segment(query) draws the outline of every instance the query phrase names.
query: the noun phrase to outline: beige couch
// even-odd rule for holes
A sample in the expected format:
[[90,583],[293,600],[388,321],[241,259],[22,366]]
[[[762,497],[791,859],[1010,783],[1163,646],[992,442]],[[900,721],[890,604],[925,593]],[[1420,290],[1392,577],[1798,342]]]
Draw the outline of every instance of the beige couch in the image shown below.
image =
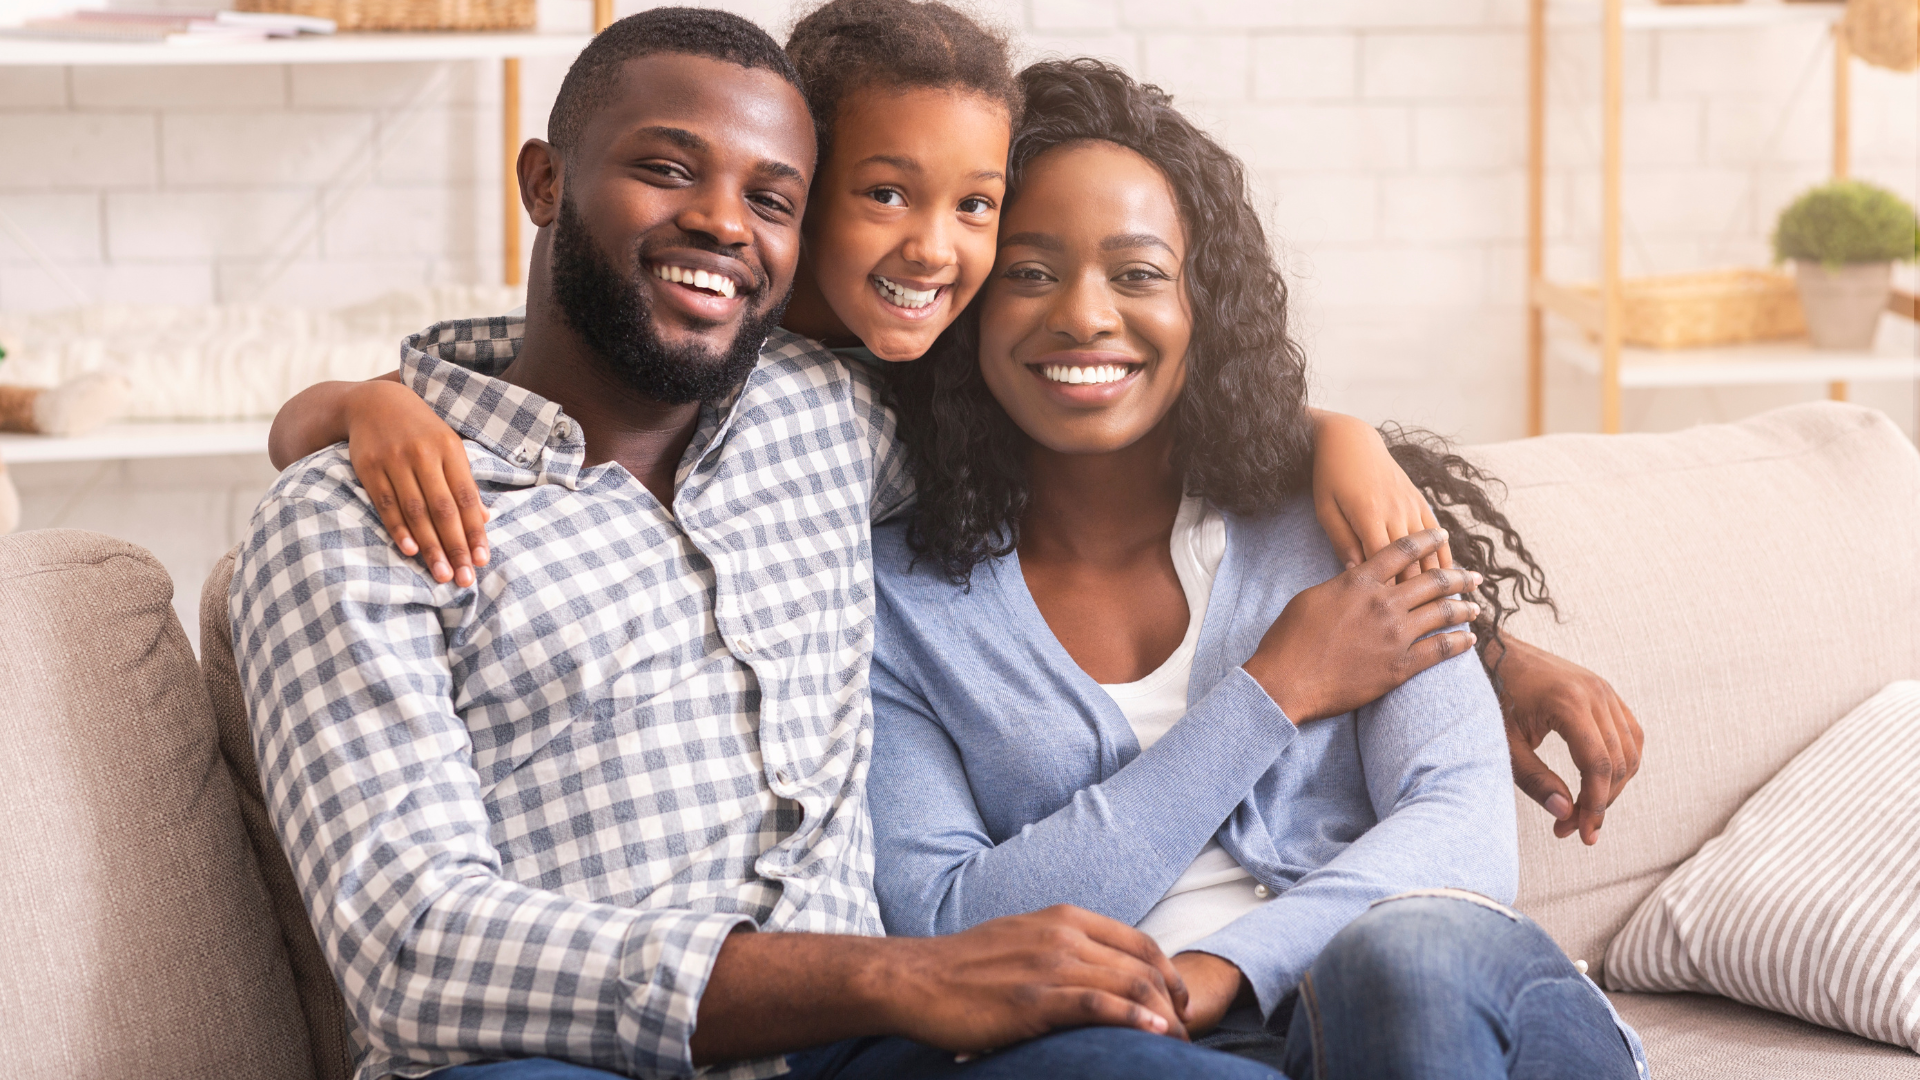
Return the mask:
[[[204,677],[172,612],[168,574],[137,546],[83,532],[41,531],[0,539],[0,713],[5,815],[0,826],[0,1074],[24,1080],[87,1078],[337,1078],[350,1072],[340,1004],[290,884],[290,872],[265,823],[226,640],[226,563],[209,580],[203,604]],[[1477,455],[1510,485],[1509,511],[1547,566],[1566,621],[1522,615],[1517,632],[1606,674],[1634,706],[1647,731],[1645,763],[1592,850],[1552,838],[1543,812],[1522,803],[1522,907],[1542,922],[1574,957],[1596,962],[1637,903],[1793,754],[1887,681],[1920,676],[1920,456],[1882,416],[1858,408],[1819,404],[1669,436],[1564,436],[1481,448]],[[1619,1008],[1643,1033],[1657,1077],[1920,1077],[1920,1056],[1716,999],[1684,995],[1618,995]]]

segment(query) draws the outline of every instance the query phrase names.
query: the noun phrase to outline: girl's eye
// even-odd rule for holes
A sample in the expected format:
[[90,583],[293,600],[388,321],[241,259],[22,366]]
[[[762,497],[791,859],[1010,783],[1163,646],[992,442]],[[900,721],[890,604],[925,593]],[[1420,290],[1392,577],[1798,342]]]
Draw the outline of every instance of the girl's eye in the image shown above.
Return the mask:
[[993,205],[986,197],[974,196],[963,200],[959,206],[960,212],[969,215],[976,216],[988,214],[993,210]]
[[869,198],[885,206],[905,207],[906,203],[904,194],[895,189],[885,188],[873,189],[868,194]]

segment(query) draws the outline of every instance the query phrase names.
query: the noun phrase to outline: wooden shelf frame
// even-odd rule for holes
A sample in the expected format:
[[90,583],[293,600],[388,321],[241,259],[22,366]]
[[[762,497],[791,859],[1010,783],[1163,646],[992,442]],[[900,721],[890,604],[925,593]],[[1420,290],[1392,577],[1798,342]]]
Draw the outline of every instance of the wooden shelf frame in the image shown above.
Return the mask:
[[[1603,433],[1619,432],[1622,388],[1780,384],[1791,382],[1827,382],[1829,397],[1844,401],[1849,380],[1920,378],[1920,361],[1896,355],[1822,353],[1800,344],[1665,352],[1626,348],[1622,339],[1622,274],[1621,270],[1624,113],[1624,52],[1626,31],[1744,28],[1789,23],[1822,23],[1832,28],[1834,54],[1831,171],[1835,179],[1847,176],[1850,168],[1851,56],[1840,23],[1844,5],[1753,0],[1737,5],[1651,5],[1612,0],[1530,0],[1528,45],[1527,338],[1528,355],[1527,424],[1531,436],[1545,433],[1546,363],[1550,355],[1564,357],[1600,379],[1599,422]],[[1601,279],[1598,299],[1547,279],[1545,268],[1546,133],[1549,18],[1556,14],[1597,18],[1602,41]],[[1597,338],[1597,349],[1549,341],[1547,318],[1550,314]],[[1888,309],[1909,319],[1917,317],[1915,295],[1896,289]]]

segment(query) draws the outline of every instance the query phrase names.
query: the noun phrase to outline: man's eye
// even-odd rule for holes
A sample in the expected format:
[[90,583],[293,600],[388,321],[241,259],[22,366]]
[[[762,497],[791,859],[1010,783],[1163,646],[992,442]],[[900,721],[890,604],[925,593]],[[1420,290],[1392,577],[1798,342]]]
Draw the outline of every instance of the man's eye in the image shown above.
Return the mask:
[[890,206],[904,207],[906,203],[904,194],[895,189],[881,188],[869,192],[868,197],[883,205]]
[[669,179],[682,180],[690,179],[690,175],[681,166],[668,162],[645,162],[639,166],[643,169]]
[[749,196],[750,200],[759,205],[775,212],[784,214],[791,213],[791,207],[785,199],[775,195],[762,193]]

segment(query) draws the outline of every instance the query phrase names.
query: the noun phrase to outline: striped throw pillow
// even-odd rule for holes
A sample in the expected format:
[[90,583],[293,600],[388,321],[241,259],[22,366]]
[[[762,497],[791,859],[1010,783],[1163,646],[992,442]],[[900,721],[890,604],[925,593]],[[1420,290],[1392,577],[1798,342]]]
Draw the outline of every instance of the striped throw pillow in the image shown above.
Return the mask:
[[1834,726],[1795,758],[1740,808],[1723,831],[1668,877],[1642,905],[1607,949],[1605,979],[1610,990],[1708,992],[1920,1052],[1920,827],[1915,808],[1916,777],[1920,777],[1920,681],[1893,682]]

